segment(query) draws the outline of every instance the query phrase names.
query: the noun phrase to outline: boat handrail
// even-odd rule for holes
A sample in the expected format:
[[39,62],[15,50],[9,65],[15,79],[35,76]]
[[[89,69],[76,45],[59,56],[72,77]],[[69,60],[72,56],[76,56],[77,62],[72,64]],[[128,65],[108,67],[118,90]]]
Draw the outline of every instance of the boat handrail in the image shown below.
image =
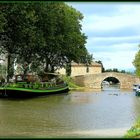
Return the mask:
[[60,87],[67,86],[69,85],[65,82],[61,83],[56,83],[51,81],[49,82],[33,82],[27,83],[29,82],[24,82],[10,83],[6,83],[4,87],[4,88],[8,87],[15,88],[30,88],[37,89],[44,88],[45,89],[55,87]]

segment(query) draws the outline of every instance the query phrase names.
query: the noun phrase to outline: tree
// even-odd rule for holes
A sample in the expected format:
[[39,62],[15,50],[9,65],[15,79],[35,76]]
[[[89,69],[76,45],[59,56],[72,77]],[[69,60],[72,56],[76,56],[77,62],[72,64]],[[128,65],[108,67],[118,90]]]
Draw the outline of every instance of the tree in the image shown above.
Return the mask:
[[[18,12],[21,13],[22,19],[20,24],[21,30],[21,34],[20,39],[23,41],[19,44],[23,47],[20,47],[19,52],[17,56],[17,63],[19,63],[23,66],[24,70],[24,75],[28,73],[26,72],[29,72],[30,68],[29,68],[31,64],[35,61],[37,62],[37,54],[39,43],[39,38],[40,40],[39,33],[37,31],[36,23],[38,19],[37,18],[36,12],[34,8],[34,4],[28,3],[27,4],[23,4],[22,7],[23,11],[21,10]],[[24,22],[24,23],[21,22],[25,21]]]
[[81,21],[83,17],[81,13],[77,11],[73,8],[69,6],[62,2],[54,3],[56,2],[49,2],[44,5],[40,6],[37,7],[38,12],[38,17],[39,19],[37,24],[38,28],[42,34],[43,41],[42,45],[38,54],[42,63],[45,63],[45,68],[43,69],[47,72],[53,72],[58,69],[64,67],[68,66],[73,61],[78,63],[80,62],[85,63],[88,55],[87,49],[85,47],[86,39],[87,37],[82,33],[81,32],[81,26],[80,21]]
[[100,61],[95,61],[100,64],[101,64],[102,70],[102,72],[105,72],[105,69],[103,65],[102,61],[98,60]]
[[[25,64],[23,65],[31,63],[32,59],[32,55],[35,49],[34,50],[35,36],[35,29],[34,24],[36,21],[36,17],[34,16],[34,12],[32,4],[26,3],[19,3],[21,4],[12,3],[8,4],[4,3],[5,4],[1,4],[1,8],[3,13],[4,13],[6,21],[7,21],[4,27],[4,33],[3,33],[1,38],[2,46],[2,50],[4,54],[7,54],[7,82],[9,81],[9,77],[12,77],[11,69],[13,69],[13,61],[16,57],[16,59],[18,63],[22,63],[25,62]],[[24,74],[25,73],[27,72],[27,68],[25,67],[24,66],[25,70]]]
[[115,72],[119,72],[120,71],[116,68],[112,68],[114,69],[111,71]]
[[[133,62],[134,67],[135,65],[136,71],[136,75],[139,76],[140,76],[140,50],[136,53],[135,58]],[[140,44],[139,47],[140,49]]]
[[10,71],[13,65],[14,60],[16,59],[16,62],[23,65],[25,75],[29,70],[36,71],[39,67],[43,67],[45,72],[54,72],[59,68],[65,67],[68,63],[68,65],[73,61],[78,63],[82,63],[89,64],[92,58],[92,57],[88,52],[85,46],[87,37],[81,31],[81,23],[80,23],[83,18],[83,16],[80,12],[64,3],[64,2],[45,2],[33,3],[28,2],[24,3],[11,3],[9,4],[5,3],[1,4],[0,9],[1,9],[0,16],[3,20],[0,22],[1,28],[0,27],[1,35],[1,51],[5,54],[7,54],[7,71],[8,75],[6,80],[9,81]]
[[5,24],[3,24],[3,29],[0,35],[1,49],[1,53],[5,54],[6,56],[7,54],[7,83],[9,80],[10,74],[12,66],[11,62],[11,58],[14,57],[14,53],[15,54],[17,49],[16,49],[17,47],[15,45],[17,41],[17,37],[16,35],[18,34],[14,34],[14,30],[16,30],[16,24],[15,26],[16,19],[14,19],[14,15],[10,13],[13,8],[12,9],[13,5],[14,4],[8,5],[4,3],[0,5],[1,13],[1,17],[2,15],[4,20],[5,18]]
[[[119,71],[122,73],[126,73],[126,71],[124,70]],[[128,72],[127,71],[127,73],[128,73]]]

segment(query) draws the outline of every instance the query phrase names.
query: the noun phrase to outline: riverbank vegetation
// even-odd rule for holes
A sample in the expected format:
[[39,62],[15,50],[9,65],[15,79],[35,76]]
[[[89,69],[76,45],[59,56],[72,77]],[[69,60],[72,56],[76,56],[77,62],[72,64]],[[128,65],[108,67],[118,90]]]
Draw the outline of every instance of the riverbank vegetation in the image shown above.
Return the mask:
[[124,137],[125,138],[131,138],[140,137],[140,119],[138,119],[135,123],[127,132]]
[[92,57],[87,50],[85,46],[87,37],[82,31],[82,27],[81,22],[83,18],[83,14],[78,11],[64,2],[38,2],[34,3],[28,2],[22,2],[18,3],[14,2],[10,3],[4,3],[4,2],[0,4],[0,16],[1,20],[0,25],[0,41],[1,45],[0,52],[0,56],[7,56],[7,81],[9,81],[9,78],[13,76],[14,72],[14,64],[21,67],[24,75],[30,72],[34,72],[39,73],[40,71],[49,72],[54,72],[61,68],[66,68],[67,72],[67,75],[70,75],[70,65],[72,61],[78,63],[83,63],[87,65],[91,63]]
[[103,71],[106,72],[115,72],[128,74],[133,74],[133,72],[129,72],[124,70],[119,70],[116,68],[112,68],[114,69],[107,69]]
[[74,82],[70,76],[66,76],[64,75],[60,78],[68,84],[70,89],[73,90],[78,90],[83,89],[85,88],[77,85],[76,86],[76,82],[75,84]]
[[100,64],[101,64],[102,72],[102,73],[105,72],[115,72],[129,74],[134,74],[134,72],[132,72],[124,70],[120,70],[116,68],[110,69],[105,69],[103,65],[102,61],[98,60],[100,61],[94,61],[96,62]]
[[134,67],[135,65],[136,71],[136,75],[139,76],[140,76],[140,44],[139,46],[139,51],[135,54],[135,58],[133,62]]

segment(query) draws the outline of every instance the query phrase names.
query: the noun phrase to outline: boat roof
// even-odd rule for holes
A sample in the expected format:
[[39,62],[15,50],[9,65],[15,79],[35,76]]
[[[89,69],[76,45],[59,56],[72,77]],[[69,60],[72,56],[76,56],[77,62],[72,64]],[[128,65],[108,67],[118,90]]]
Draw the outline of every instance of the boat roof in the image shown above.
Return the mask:
[[140,84],[133,84],[133,86],[140,86]]
[[[55,76],[60,75],[62,74],[57,73],[45,73],[45,72],[42,74],[49,75],[57,75]],[[35,76],[35,74],[25,74],[25,76],[31,76],[29,75],[34,76]],[[16,74],[18,75],[14,75],[17,76],[24,76],[24,74]]]
[[45,72],[43,74],[47,75],[51,75],[58,76],[62,74],[57,73],[45,73]]
[[58,73],[46,73],[44,74],[56,75],[61,75]]

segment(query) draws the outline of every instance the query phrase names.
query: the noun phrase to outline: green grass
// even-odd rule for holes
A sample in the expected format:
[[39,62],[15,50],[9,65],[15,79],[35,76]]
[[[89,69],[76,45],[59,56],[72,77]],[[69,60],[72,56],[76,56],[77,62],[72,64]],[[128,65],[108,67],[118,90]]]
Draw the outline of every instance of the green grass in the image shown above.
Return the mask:
[[62,76],[62,80],[63,80],[68,84],[70,89],[72,89],[77,90],[75,89],[79,90],[77,89],[82,89],[84,88],[77,85],[73,82],[72,78],[67,76]]
[[124,137],[125,138],[133,138],[139,136],[140,136],[140,117],[135,123],[127,132]]

